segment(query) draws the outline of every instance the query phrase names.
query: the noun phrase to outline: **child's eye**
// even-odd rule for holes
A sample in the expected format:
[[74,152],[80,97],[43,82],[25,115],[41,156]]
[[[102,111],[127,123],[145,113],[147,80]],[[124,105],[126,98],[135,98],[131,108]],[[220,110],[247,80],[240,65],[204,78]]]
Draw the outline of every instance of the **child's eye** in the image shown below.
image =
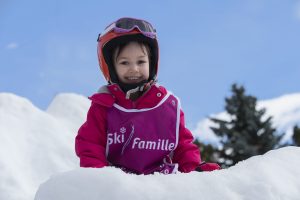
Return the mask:
[[120,62],[121,65],[128,65],[129,62],[125,61]]
[[147,62],[143,60],[141,60],[137,62],[139,63],[137,64],[143,64]]

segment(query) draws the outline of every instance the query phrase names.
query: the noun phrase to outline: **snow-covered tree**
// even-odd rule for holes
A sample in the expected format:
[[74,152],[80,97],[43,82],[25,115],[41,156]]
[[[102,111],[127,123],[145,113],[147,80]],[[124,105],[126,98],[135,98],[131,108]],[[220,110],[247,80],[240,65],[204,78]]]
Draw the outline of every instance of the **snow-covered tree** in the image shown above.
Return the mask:
[[276,147],[282,137],[275,134],[276,129],[272,127],[271,117],[264,117],[266,110],[264,109],[257,109],[256,105],[257,101],[256,97],[250,95],[246,95],[244,87],[233,84],[231,89],[232,91],[232,96],[228,98],[225,98],[226,104],[225,110],[231,118],[227,121],[222,119],[212,118],[210,119],[217,125],[211,128],[213,131],[220,139],[223,148],[218,151],[219,156],[219,161],[223,166],[230,166],[235,164],[240,161],[255,155],[260,155]]

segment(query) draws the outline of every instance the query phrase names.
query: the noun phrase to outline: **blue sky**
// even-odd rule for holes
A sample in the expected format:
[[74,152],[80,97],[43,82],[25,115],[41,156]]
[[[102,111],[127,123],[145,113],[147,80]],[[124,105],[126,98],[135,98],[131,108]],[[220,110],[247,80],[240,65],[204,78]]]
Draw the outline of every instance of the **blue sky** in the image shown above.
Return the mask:
[[290,93],[300,92],[299,76],[300,72],[300,0],[260,0],[198,1],[194,0],[176,1],[167,0],[163,1],[142,1],[138,0],[116,1],[82,1],[60,0],[45,1],[31,0],[26,1],[2,0],[0,4],[0,92],[11,92],[29,99],[37,106],[45,110],[56,94],[64,92],[71,92],[88,96],[94,93],[105,82],[99,69],[96,52],[96,40],[98,33],[102,31],[106,25],[118,18],[127,16],[146,19],[154,25],[158,32],[160,48],[160,59],[159,82],[178,96],[181,100],[188,125],[193,126],[204,117],[224,110],[224,97],[229,96],[231,84],[236,82],[245,86],[248,93],[256,96],[260,99],[267,99]]

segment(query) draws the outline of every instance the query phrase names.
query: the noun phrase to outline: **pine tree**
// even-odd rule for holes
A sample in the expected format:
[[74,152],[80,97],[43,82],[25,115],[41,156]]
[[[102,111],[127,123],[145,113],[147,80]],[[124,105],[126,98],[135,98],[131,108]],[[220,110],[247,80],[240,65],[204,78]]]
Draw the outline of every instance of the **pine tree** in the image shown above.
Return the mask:
[[295,127],[294,125],[293,132],[293,137],[292,135],[293,142],[295,146],[300,146],[300,128],[296,125]]
[[256,107],[257,100],[255,96],[246,95],[244,87],[233,84],[231,89],[233,94],[230,98],[225,98],[226,104],[225,108],[230,118],[228,120],[224,120],[215,118],[211,118],[212,121],[216,123],[217,127],[210,127],[213,131],[220,139],[223,146],[219,153],[221,158],[219,160],[222,164],[222,166],[231,166],[252,156],[262,154],[276,147],[282,137],[274,134],[276,130],[272,128],[271,117],[264,119],[265,109],[258,110]]

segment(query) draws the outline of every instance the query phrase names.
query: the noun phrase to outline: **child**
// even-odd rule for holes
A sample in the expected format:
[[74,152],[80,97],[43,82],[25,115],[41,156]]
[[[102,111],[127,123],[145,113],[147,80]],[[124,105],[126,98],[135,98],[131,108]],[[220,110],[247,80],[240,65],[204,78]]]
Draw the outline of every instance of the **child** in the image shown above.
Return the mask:
[[144,20],[129,18],[121,18],[107,27],[103,33],[98,36],[98,56],[100,68],[108,84],[100,88],[98,92],[89,98],[92,102],[88,112],[86,122],[80,127],[75,143],[76,154],[80,157],[80,167],[98,167],[111,166],[119,167],[127,172],[138,174],[150,174],[157,172],[166,174],[179,172],[204,171],[211,171],[220,167],[213,163],[201,163],[199,149],[193,143],[193,137],[190,131],[185,127],[184,114],[180,107],[180,103],[178,99],[162,86],[157,85],[158,60],[159,51],[156,32],[150,23]]

